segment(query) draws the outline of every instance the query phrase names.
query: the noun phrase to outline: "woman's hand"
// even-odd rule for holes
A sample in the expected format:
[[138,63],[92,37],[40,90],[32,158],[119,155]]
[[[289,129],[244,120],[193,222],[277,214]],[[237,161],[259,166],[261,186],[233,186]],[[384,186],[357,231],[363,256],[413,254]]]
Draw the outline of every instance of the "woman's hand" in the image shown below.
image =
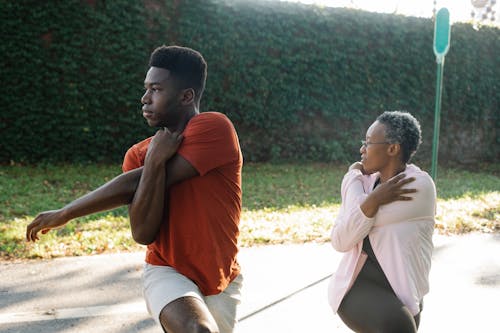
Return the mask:
[[354,162],[349,168],[348,171],[351,171],[356,169],[361,171],[364,175],[365,173],[363,166],[361,162],[357,161],[358,162]]
[[69,220],[69,219],[65,217],[64,211],[61,209],[56,210],[46,211],[39,214],[37,216],[27,227],[26,237],[27,241],[34,241],[39,240],[37,233],[41,231],[44,235],[52,229],[59,228],[65,225]]
[[405,174],[400,174],[388,181],[377,186],[368,196],[365,201],[361,204],[360,208],[367,217],[371,218],[376,214],[380,206],[388,204],[395,201],[407,201],[412,200],[412,197],[406,195],[417,191],[416,189],[408,188],[401,188],[405,185],[414,181],[415,177],[405,178]]

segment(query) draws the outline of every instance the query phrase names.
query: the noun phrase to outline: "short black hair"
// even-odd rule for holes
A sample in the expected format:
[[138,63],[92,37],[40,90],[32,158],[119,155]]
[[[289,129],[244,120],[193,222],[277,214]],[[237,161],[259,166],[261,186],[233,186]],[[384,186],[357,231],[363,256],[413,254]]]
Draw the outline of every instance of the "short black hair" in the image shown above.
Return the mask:
[[199,102],[204,91],[207,73],[207,64],[201,53],[190,48],[178,46],[168,46],[164,45],[157,48],[152,52],[149,63],[149,67],[157,67],[169,70],[175,81],[179,89],[192,88],[195,92],[195,101]]
[[387,111],[377,117],[377,121],[385,125],[385,139],[391,143],[399,143],[402,149],[402,162],[407,163],[415,153],[421,143],[421,129],[420,124],[417,119],[408,112],[398,111]]

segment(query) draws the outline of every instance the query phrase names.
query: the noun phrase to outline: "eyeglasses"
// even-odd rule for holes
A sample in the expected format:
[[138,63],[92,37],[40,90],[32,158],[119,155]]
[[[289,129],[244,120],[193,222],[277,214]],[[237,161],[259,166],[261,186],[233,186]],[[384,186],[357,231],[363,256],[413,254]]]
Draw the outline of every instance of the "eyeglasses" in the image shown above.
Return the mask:
[[361,143],[362,147],[366,147],[365,148],[371,145],[378,144],[389,144],[391,143],[387,141],[381,142],[369,142],[365,140],[361,140]]

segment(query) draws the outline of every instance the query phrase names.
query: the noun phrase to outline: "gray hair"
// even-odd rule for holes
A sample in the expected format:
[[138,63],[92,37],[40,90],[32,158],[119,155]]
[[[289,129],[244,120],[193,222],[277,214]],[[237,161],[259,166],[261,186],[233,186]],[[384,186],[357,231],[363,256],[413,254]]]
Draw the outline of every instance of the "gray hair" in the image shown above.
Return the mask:
[[391,143],[399,143],[402,149],[402,162],[407,163],[416,152],[421,142],[421,131],[420,124],[417,119],[407,112],[397,111],[387,111],[377,117],[377,121],[385,125],[385,139]]

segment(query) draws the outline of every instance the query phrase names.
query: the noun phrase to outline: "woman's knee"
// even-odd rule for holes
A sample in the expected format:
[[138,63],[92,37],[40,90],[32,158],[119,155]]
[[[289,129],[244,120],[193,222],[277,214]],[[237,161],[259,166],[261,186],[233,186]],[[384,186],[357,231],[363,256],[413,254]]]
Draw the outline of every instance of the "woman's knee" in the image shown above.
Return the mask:
[[394,313],[387,316],[381,321],[379,326],[376,332],[381,333],[417,333],[417,327],[414,318],[406,308],[403,308],[400,313]]

